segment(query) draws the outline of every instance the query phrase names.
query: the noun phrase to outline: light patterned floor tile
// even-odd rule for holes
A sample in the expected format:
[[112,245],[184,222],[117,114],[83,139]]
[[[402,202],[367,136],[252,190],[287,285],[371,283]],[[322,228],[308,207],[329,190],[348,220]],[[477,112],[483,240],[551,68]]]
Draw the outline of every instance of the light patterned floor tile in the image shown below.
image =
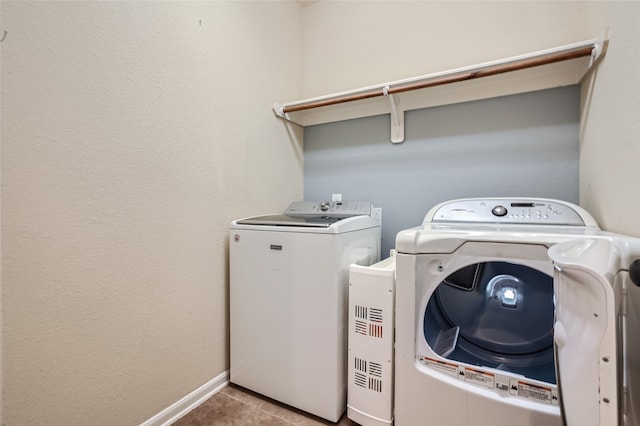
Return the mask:
[[358,426],[349,419],[344,415],[337,424],[273,400],[238,386],[229,385],[173,424],[172,426],[320,426],[324,425],[347,426]]

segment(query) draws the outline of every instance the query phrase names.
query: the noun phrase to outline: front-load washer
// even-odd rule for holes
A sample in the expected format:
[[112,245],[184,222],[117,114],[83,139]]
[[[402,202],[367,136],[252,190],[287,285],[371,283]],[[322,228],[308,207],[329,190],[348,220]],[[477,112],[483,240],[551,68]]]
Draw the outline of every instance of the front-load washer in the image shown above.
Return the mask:
[[338,421],[346,407],[347,309],[349,264],[370,265],[380,260],[381,210],[373,207],[370,202],[293,202],[282,215],[261,216],[232,221],[230,232],[230,381],[276,400],[334,422]]
[[504,199],[481,198],[449,201],[436,206],[428,212],[422,226],[399,232],[396,242],[396,292],[395,417],[397,426],[432,424],[447,426],[519,425],[546,426],[637,425],[638,356],[628,350],[629,345],[638,345],[626,336],[640,325],[637,313],[627,314],[630,306],[639,306],[640,294],[630,282],[627,270],[633,258],[640,257],[639,240],[603,233],[589,214],[578,206],[557,200],[512,198]]

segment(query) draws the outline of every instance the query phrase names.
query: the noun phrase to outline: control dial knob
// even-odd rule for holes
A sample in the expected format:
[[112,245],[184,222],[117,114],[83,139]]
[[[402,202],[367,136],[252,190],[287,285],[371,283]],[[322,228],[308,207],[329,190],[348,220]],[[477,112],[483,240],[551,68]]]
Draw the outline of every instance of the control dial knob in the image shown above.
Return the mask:
[[497,205],[499,206],[495,206],[492,210],[492,213],[496,216],[501,217],[506,215],[508,211],[507,210],[504,206],[500,205]]
[[320,209],[323,211],[328,211],[330,207],[330,203],[328,202],[322,202],[320,205]]

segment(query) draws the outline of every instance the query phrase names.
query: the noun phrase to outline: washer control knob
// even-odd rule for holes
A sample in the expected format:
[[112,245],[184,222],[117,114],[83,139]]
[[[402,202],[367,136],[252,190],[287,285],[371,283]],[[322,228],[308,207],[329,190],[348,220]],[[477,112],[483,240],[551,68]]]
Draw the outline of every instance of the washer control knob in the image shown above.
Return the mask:
[[507,214],[507,210],[504,206],[498,205],[499,206],[495,206],[492,210],[492,213],[496,216],[501,217],[506,215]]
[[328,202],[322,202],[320,205],[320,209],[323,211],[328,211],[330,207],[330,203]]

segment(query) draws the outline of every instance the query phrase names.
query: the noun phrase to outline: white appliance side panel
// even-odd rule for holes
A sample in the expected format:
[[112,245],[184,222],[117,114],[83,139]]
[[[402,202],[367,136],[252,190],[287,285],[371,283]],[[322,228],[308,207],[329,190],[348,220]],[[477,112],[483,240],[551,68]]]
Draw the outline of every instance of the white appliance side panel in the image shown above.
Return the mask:
[[351,265],[349,276],[349,313],[348,364],[348,416],[359,424],[365,426],[391,425],[393,421],[393,335],[395,264],[393,257],[369,267]]
[[623,426],[635,426],[640,425],[640,339],[637,337],[640,332],[640,288],[631,282],[628,272],[623,272],[617,277],[625,290],[622,303],[626,305],[623,310],[624,314],[625,324],[622,330],[622,338],[625,344],[624,351],[624,376],[623,380],[625,388],[623,407],[623,415],[624,417]]
[[638,336],[640,332],[640,286],[633,283],[630,276],[630,270],[632,263],[640,258],[640,239],[624,235],[611,234],[620,254],[620,269],[615,278],[614,287],[616,291],[620,341],[618,348],[620,352],[618,359],[622,368],[621,378],[622,382],[621,399],[621,426],[640,426],[640,340]]
[[346,408],[346,309],[348,269],[349,262],[374,263],[379,255],[379,228],[343,234],[319,234],[232,229],[230,233],[230,300],[231,382],[332,421],[337,421]]

